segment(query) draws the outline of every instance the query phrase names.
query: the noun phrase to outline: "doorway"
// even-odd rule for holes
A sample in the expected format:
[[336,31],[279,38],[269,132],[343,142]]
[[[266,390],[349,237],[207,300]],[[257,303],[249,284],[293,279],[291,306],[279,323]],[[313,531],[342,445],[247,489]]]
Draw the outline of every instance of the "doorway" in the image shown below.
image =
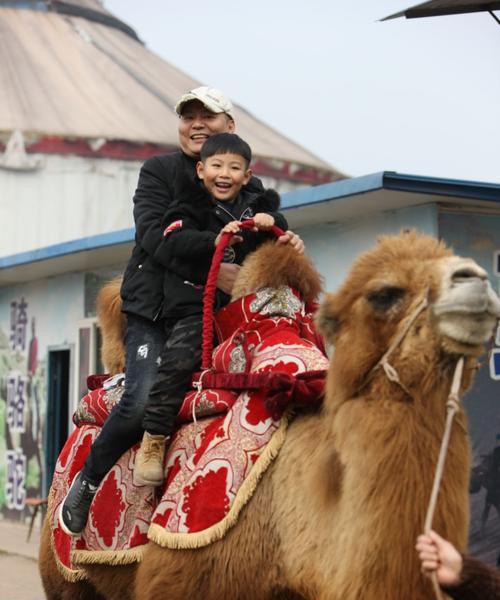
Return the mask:
[[58,456],[68,436],[70,376],[70,349],[58,349],[48,351],[47,406],[45,448],[45,466],[44,489],[46,492],[50,487]]

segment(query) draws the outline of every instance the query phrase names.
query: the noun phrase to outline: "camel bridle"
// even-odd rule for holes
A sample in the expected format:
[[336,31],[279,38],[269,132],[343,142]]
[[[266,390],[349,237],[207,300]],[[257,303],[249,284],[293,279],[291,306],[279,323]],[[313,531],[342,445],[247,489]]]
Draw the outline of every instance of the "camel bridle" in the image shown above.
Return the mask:
[[[433,484],[424,524],[424,531],[427,536],[431,532],[440,487],[454,419],[461,409],[459,393],[462,379],[464,364],[464,355],[458,358],[455,368],[452,383],[446,404],[447,411],[444,430],[434,476]],[[412,394],[402,381],[396,369],[389,361],[390,357],[403,341],[415,323],[417,319],[429,306],[429,289],[427,288],[422,299],[417,305],[404,325],[395,337],[387,350],[380,359],[370,371],[359,389],[358,393],[371,381],[378,370],[382,368],[388,380],[396,384],[413,400]],[[437,579],[437,575],[435,571],[431,577],[434,593],[437,600],[443,600],[443,595]]]
[[429,304],[428,295],[430,290],[427,288],[422,298],[406,321],[404,325],[395,337],[389,347],[379,360],[369,372],[358,390],[358,393],[368,385],[373,378],[379,368],[382,368],[387,378],[392,382],[400,386],[407,396],[413,400],[412,394],[402,381],[397,370],[389,361],[390,357],[403,341],[422,312],[428,308]]

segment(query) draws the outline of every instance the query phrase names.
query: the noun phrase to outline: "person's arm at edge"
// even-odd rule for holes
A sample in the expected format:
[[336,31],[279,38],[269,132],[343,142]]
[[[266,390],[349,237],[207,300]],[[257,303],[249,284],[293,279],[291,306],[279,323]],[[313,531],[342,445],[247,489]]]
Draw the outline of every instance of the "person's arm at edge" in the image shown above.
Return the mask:
[[452,586],[441,585],[443,591],[455,600],[491,600],[500,598],[500,572],[496,569],[480,561],[469,556],[463,557],[463,564],[458,583]]

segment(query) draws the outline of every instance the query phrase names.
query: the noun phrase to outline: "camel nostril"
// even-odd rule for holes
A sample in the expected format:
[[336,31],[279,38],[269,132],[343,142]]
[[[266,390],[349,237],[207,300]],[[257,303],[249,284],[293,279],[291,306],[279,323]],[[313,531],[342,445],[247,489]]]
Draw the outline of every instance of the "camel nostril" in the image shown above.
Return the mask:
[[474,270],[470,268],[462,268],[454,272],[452,276],[452,281],[458,282],[469,279],[479,279],[484,280],[487,278],[486,274],[481,273]]

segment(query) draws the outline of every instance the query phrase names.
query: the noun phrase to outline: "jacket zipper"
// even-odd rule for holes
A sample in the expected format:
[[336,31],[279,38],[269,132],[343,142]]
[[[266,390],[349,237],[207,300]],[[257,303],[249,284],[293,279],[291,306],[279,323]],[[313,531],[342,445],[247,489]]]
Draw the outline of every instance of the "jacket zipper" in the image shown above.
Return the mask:
[[216,206],[226,213],[227,215],[231,217],[231,220],[239,220],[239,221],[243,220],[245,214],[249,208],[250,207],[245,208],[245,209],[241,214],[239,218],[236,217],[219,203],[218,202]]

